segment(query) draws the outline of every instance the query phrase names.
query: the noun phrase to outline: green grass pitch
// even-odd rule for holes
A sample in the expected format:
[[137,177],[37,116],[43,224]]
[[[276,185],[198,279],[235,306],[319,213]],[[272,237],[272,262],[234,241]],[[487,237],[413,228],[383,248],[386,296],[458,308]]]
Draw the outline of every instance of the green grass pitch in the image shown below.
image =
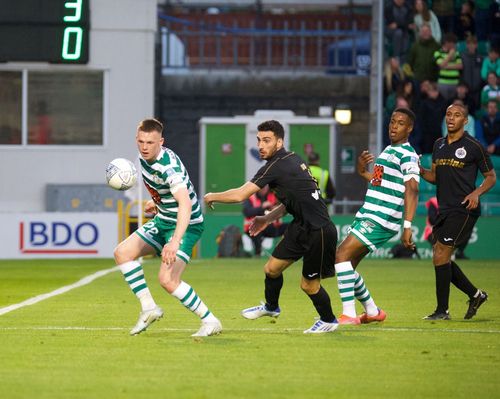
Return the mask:
[[[240,317],[240,309],[258,304],[263,298],[263,259],[212,259],[193,261],[184,276],[223,323],[224,331],[220,336],[194,339],[190,336],[199,326],[198,319],[161,290],[157,281],[158,258],[145,261],[145,271],[150,288],[157,301],[165,309],[165,317],[139,336],[131,337],[127,332],[135,324],[139,310],[139,304],[117,271],[63,294],[0,316],[0,398],[10,399],[23,398],[253,398],[443,398],[500,397],[500,261],[464,261],[459,264],[474,282],[491,296],[471,321],[463,320],[467,305],[465,296],[452,287],[450,302],[451,321],[429,322],[420,319],[434,310],[434,273],[430,261],[405,260],[365,261],[358,268],[378,305],[386,310],[388,317],[385,323],[356,326],[342,326],[334,333],[316,336],[306,335],[301,332],[312,325],[316,314],[310,300],[299,288],[300,265],[296,264],[286,271],[281,300],[282,315],[275,321],[267,318],[250,321]],[[72,283],[88,275],[113,266],[112,260],[77,260],[0,261],[0,309]],[[331,296],[335,313],[339,313],[340,305],[335,278],[322,281]]]

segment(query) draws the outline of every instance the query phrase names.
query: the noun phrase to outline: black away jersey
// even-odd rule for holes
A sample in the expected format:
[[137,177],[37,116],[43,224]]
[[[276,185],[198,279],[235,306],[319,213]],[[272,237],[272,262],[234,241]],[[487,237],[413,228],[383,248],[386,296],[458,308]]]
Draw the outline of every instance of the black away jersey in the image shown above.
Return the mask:
[[286,208],[287,212],[291,214],[296,222],[305,227],[315,229],[323,227],[331,223],[326,206],[321,198],[321,195],[316,182],[313,178],[305,162],[297,155],[293,152],[289,152],[282,148],[273,155],[262,168],[261,167],[251,181],[261,188],[268,184],[279,200]]
[[448,145],[447,136],[439,139],[434,144],[432,158],[433,163],[436,165],[436,183],[438,204],[440,213],[452,210],[458,210],[475,215],[480,215],[480,205],[475,209],[468,211],[465,209],[466,204],[461,204],[465,197],[475,190],[478,171],[485,173],[493,168],[489,154],[485,151],[480,142],[466,132],[459,140]]

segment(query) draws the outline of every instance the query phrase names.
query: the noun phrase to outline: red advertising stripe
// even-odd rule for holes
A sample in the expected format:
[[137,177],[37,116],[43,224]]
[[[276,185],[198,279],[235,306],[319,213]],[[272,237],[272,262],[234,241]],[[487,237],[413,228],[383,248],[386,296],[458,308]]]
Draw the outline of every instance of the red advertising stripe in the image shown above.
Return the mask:
[[62,250],[52,249],[42,250],[41,248],[40,250],[34,249],[22,249],[22,253],[31,254],[96,254],[99,252],[96,250],[66,250],[60,249]]

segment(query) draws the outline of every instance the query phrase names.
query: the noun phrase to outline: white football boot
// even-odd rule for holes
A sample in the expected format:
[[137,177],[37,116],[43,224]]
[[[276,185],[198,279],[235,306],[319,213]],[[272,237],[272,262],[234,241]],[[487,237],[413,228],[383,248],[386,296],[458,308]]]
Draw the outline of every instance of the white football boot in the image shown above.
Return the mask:
[[332,323],[328,323],[323,321],[320,319],[314,323],[312,327],[304,331],[304,334],[318,334],[331,332],[335,331],[338,327],[339,324],[336,320]]
[[164,313],[162,309],[158,305],[156,307],[150,310],[142,311],[139,316],[139,318],[136,324],[132,330],[130,330],[130,335],[135,335],[139,334],[147,329],[149,325],[163,317]]
[[241,314],[244,318],[253,320],[264,316],[275,317],[275,318],[279,316],[280,314],[280,310],[279,306],[276,310],[272,311],[271,311],[267,309],[264,302],[261,302],[261,305],[249,308],[242,310]]
[[191,335],[194,337],[205,337],[220,334],[222,331],[222,326],[221,322],[217,319],[215,319],[215,321],[206,322],[202,322],[200,329],[195,333]]

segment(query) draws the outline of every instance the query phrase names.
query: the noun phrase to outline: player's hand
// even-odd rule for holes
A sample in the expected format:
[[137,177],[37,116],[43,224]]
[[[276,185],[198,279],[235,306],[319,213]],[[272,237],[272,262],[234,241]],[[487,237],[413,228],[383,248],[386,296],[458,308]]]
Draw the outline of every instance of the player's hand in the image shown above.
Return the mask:
[[375,158],[373,154],[371,154],[368,150],[364,150],[360,155],[358,158],[358,167],[361,166],[365,168],[366,168],[367,165],[373,162]]
[[467,210],[471,210],[477,208],[479,204],[479,196],[473,192],[466,196],[462,202],[462,204],[466,204],[466,208]]
[[255,236],[262,232],[268,225],[269,224],[264,216],[257,216],[251,221],[249,229],[249,235],[251,236]]
[[164,245],[163,249],[161,254],[163,263],[170,265],[174,263],[176,259],[176,254],[178,250],[180,245],[179,241],[172,239],[171,241]]
[[406,248],[411,250],[415,250],[415,244],[412,239],[412,229],[410,228],[404,228],[403,231],[402,235],[401,240],[403,244]]
[[212,193],[207,193],[206,195],[205,193],[204,200],[205,204],[208,206],[212,209],[214,209],[213,200],[211,199],[212,195]]
[[155,204],[153,200],[148,200],[145,205],[144,208],[144,212],[148,214],[155,214],[157,213],[157,209]]

